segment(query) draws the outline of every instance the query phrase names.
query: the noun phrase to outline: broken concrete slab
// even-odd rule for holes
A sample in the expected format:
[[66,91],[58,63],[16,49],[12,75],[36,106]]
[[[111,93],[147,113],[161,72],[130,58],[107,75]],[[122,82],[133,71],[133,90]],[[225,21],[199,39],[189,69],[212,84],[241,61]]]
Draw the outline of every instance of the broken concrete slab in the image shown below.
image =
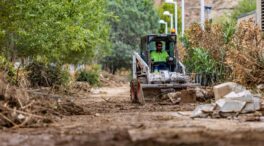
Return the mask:
[[242,86],[233,82],[228,82],[226,83],[220,84],[216,86],[213,87],[213,89],[216,101],[217,100],[223,98],[224,96],[233,91],[237,93],[237,92],[241,92],[245,90],[247,90]]
[[239,92],[237,93],[233,91],[223,97],[226,99],[236,100],[248,102],[253,102],[253,95],[249,92],[251,91],[244,90],[246,91]]
[[244,101],[235,100],[225,99],[220,99],[216,101],[217,106],[218,106],[220,111],[223,112],[241,112],[246,105],[246,102]]
[[260,110],[261,106],[261,102],[260,98],[256,97],[251,98],[253,99],[253,102],[249,103],[248,102],[242,111],[242,113],[246,113],[253,112]]
[[195,110],[193,112],[191,117],[194,118],[205,118],[209,116],[209,113],[213,113],[214,110],[216,106],[215,104],[204,104],[206,105],[201,105],[197,106]]

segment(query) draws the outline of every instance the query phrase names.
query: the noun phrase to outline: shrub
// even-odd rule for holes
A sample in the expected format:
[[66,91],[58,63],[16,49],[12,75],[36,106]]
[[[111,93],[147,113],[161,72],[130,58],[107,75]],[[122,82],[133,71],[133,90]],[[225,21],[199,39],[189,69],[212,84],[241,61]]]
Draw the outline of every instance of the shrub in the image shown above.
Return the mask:
[[5,78],[9,83],[14,84],[16,83],[16,71],[13,64],[6,59],[5,57],[1,56],[0,57],[0,70],[4,73],[6,78]]
[[241,23],[232,40],[230,43],[230,47],[227,52],[226,62],[231,69],[232,71],[232,79],[237,82],[247,86],[252,86],[256,84],[263,84],[264,82],[264,44],[263,33],[259,27],[255,25],[256,24],[252,21],[247,21],[249,22],[245,22]]
[[217,63],[209,54],[204,48],[194,48],[189,51],[191,52],[190,54],[191,56],[187,59],[185,61],[186,66],[192,70],[192,72],[199,73],[199,74],[202,73],[209,74],[216,73],[217,71]]
[[30,82],[32,86],[42,86],[47,87],[57,85],[66,85],[70,80],[70,76],[68,71],[62,70],[62,67],[59,65],[50,64],[46,64],[42,62],[34,61],[26,67],[26,69],[29,73],[28,75],[28,79]]
[[84,70],[82,71],[78,74],[77,81],[82,81],[87,82],[91,85],[93,86],[98,85],[99,85],[100,82],[99,77],[99,73],[94,71],[89,72],[89,71]]

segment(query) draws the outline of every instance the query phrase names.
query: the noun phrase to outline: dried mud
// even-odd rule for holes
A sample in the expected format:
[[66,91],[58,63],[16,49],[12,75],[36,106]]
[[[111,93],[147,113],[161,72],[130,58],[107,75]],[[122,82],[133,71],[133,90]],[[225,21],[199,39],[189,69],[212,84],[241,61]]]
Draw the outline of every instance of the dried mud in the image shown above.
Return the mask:
[[0,131],[0,145],[3,146],[88,146],[118,146],[122,145],[127,146],[159,146],[186,145],[191,146],[195,145],[208,146],[217,145],[221,146],[232,145],[232,146],[263,145],[264,127],[264,123],[260,122],[241,122],[236,120],[220,119],[189,119],[191,111],[196,106],[193,104],[173,105],[173,104],[162,105],[154,101],[150,102],[143,106],[129,103],[129,93],[128,84],[121,87],[106,87],[92,90],[92,92],[85,94],[81,97],[75,98],[73,96],[73,101],[78,105],[83,107],[85,115],[73,115],[65,116],[59,121],[44,128],[33,128],[5,129]]

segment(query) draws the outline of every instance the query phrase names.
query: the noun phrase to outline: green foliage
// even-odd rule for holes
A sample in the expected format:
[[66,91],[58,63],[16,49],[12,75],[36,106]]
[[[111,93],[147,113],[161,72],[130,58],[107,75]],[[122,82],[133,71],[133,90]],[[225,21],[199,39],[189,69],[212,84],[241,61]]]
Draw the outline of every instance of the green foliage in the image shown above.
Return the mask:
[[236,21],[238,16],[240,16],[242,14],[250,12],[256,10],[256,0],[240,0],[238,5],[234,10],[231,15],[233,20],[235,20]]
[[[174,17],[175,11],[174,13],[175,8],[174,10],[174,5],[166,3],[163,3],[161,7],[158,10],[159,15],[160,19],[161,19],[167,22],[168,24],[168,31],[170,27],[170,17],[168,16],[163,15],[164,11],[169,11],[172,15],[173,13],[173,25],[175,25],[174,20],[175,22],[175,15]],[[181,27],[182,29],[181,24],[182,26],[181,19],[182,21],[181,10],[179,6],[177,10],[178,12],[177,11],[178,16],[177,18],[178,22],[177,20],[178,29],[177,27],[179,33],[180,31],[181,33]],[[159,32],[162,33],[164,33],[165,26],[163,25],[161,25]]]
[[231,40],[234,34],[235,34],[236,28],[236,24],[232,22],[225,22],[222,27],[223,27],[223,31],[224,39],[225,44],[228,44]]
[[50,62],[77,63],[84,63],[91,60],[95,55],[100,54],[97,52],[102,52],[101,55],[108,51],[105,46],[108,44],[109,32],[109,26],[106,21],[109,16],[106,12],[107,1],[103,0],[84,0],[80,1],[72,0],[65,1],[57,0],[47,0],[43,1],[39,0],[31,0],[27,1],[15,0],[1,0],[0,3],[0,40],[0,48],[2,53],[11,58],[18,57],[29,57],[34,58],[41,57],[45,58]]
[[213,74],[217,72],[217,63],[209,54],[204,48],[193,48],[188,50],[189,58],[188,57],[185,61],[185,63],[188,69],[191,69],[191,72],[194,72],[200,74]]
[[93,65],[91,65],[85,69],[80,71],[77,75],[77,81],[79,81],[88,82],[90,85],[95,86],[99,86],[100,84],[100,80],[99,76],[101,72],[101,65],[95,64]]
[[5,57],[1,56],[0,57],[0,70],[4,72],[3,73],[7,74],[6,75],[6,78],[9,83],[14,84],[15,84],[16,80],[15,75],[16,75],[16,71],[12,63],[8,61]]
[[115,73],[117,69],[124,68],[129,68],[131,60],[132,52],[138,50],[140,42],[140,37],[148,34],[157,33],[158,27],[159,27],[158,22],[159,18],[157,13],[154,7],[153,0],[109,0],[108,12],[113,14],[118,19],[113,19],[109,20],[111,27],[110,39],[112,43],[111,50],[111,55],[105,57],[102,61],[104,68],[108,69],[113,73]]
[[81,81],[88,82],[90,85],[95,86],[99,85],[100,82],[99,78],[99,74],[96,72],[92,71],[88,71],[82,70],[84,71],[81,71],[78,75],[77,81]]
[[185,48],[188,48],[186,49],[190,48],[190,43],[187,36],[185,34],[184,36],[180,36],[179,39],[183,44]]
[[29,73],[28,75],[28,79],[33,87],[43,86],[46,87],[57,85],[66,85],[69,83],[70,79],[70,75],[68,71],[62,69],[62,66],[58,65],[51,64],[51,65],[36,61],[34,62],[33,62],[26,67],[26,69]]

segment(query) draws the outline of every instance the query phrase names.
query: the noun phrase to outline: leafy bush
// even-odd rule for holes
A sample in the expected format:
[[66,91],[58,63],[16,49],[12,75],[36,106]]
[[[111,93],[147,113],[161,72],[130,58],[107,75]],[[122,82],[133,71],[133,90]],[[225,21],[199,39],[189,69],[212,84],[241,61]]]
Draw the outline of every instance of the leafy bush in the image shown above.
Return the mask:
[[88,67],[87,65],[85,69],[80,71],[77,75],[77,81],[80,81],[87,82],[91,85],[93,86],[97,86],[100,85],[100,80],[99,75],[101,72],[101,67],[102,69],[101,65],[95,64],[89,66]]
[[26,69],[29,73],[28,75],[28,79],[30,82],[32,86],[42,86],[47,87],[57,85],[66,85],[70,80],[70,75],[68,71],[62,70],[62,67],[59,65],[49,64],[49,65],[44,63],[35,61],[36,62],[33,62],[26,67]]
[[[217,79],[223,79],[227,77],[229,75],[230,71],[228,67],[225,62],[226,52],[227,51],[229,42],[232,40],[235,30],[235,28],[233,24],[229,24],[228,22],[221,24],[212,24],[207,22],[205,28],[205,30],[202,30],[199,24],[193,24],[187,32],[186,35],[190,49],[187,49],[187,53],[186,57],[187,61],[192,57],[193,53],[192,48],[202,48],[206,51],[208,56],[210,56],[208,61],[213,60],[216,64],[216,69],[217,70],[213,71],[217,75]],[[210,62],[209,64],[204,62],[204,64],[196,64],[199,66],[203,66],[207,64],[210,68]],[[209,69],[208,69],[210,73],[213,70]],[[196,70],[191,68],[191,71]],[[204,67],[199,67],[202,68]]]
[[89,71],[82,70],[84,71],[81,71],[78,75],[77,81],[82,81],[87,82],[91,85],[93,86],[98,85],[99,85],[100,81],[99,78],[99,74],[97,72],[93,71],[89,72]]
[[190,58],[189,58],[185,60],[185,65],[186,63],[187,68],[191,69],[192,72],[199,73],[199,74],[202,73],[209,74],[216,73],[217,71],[217,62],[209,55],[208,51],[207,51],[203,48],[194,48],[189,51],[190,53]]
[[233,20],[235,20],[236,21],[238,16],[240,16],[242,14],[250,12],[256,10],[256,0],[240,0],[238,4],[235,8],[231,15]]
[[4,72],[2,73],[4,73],[6,78],[9,83],[14,84],[15,84],[16,80],[16,76],[14,75],[16,75],[16,71],[13,64],[6,59],[5,57],[1,56],[0,57],[0,70]]

